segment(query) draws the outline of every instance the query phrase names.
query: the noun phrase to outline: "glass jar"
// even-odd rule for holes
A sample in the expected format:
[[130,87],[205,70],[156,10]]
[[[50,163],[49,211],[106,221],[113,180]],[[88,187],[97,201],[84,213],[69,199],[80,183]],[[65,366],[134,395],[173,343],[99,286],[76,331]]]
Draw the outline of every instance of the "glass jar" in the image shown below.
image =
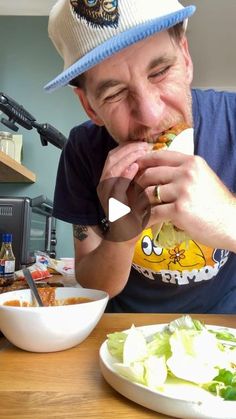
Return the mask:
[[13,135],[9,132],[0,131],[0,150],[12,158],[15,159],[15,144],[13,139]]

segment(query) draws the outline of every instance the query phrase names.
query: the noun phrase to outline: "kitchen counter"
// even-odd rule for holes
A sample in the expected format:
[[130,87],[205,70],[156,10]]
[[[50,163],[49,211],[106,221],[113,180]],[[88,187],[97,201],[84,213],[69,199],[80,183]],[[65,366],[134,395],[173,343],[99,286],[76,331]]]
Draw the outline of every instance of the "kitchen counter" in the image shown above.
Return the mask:
[[[21,350],[13,346],[4,338],[0,338],[0,417],[6,419],[60,419],[96,418],[103,419],[119,418],[126,419],[163,419],[168,417],[152,411],[130,401],[111,388],[104,379],[101,373],[99,365],[99,349],[108,333],[128,329],[133,323],[137,326],[150,324],[165,323],[179,316],[177,314],[104,314],[97,326],[88,338],[78,346],[68,350],[52,353],[32,353]],[[194,317],[204,321],[205,323],[232,327],[236,327],[236,315],[198,315]]]

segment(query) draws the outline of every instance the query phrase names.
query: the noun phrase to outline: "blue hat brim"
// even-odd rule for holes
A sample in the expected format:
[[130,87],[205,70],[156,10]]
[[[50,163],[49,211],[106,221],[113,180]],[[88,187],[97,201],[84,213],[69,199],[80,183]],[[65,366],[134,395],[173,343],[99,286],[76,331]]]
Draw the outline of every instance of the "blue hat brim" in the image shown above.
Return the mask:
[[46,91],[51,92],[60,87],[66,86],[71,80],[98,64],[104,60],[125,48],[154,34],[168,29],[192,16],[196,9],[196,7],[192,5],[184,8],[160,18],[157,18],[136,26],[111,38],[89,52],[43,87]]

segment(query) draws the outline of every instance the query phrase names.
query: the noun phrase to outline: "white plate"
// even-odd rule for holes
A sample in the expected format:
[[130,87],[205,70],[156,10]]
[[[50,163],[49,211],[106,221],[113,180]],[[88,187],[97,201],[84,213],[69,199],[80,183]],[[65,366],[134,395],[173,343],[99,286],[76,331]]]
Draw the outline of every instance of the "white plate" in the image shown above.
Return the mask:
[[[190,383],[176,384],[174,379],[167,384],[166,383],[164,392],[154,391],[140,384],[132,382],[118,374],[112,364],[118,361],[111,356],[107,348],[107,340],[101,345],[99,354],[100,358],[100,367],[105,380],[117,391],[129,399],[137,403],[154,411],[179,418],[212,419],[236,419],[236,401],[225,401]],[[147,336],[162,330],[166,324],[160,325],[151,325],[138,328]],[[234,329],[212,326],[207,327],[217,330],[226,330],[236,335],[236,330]]]

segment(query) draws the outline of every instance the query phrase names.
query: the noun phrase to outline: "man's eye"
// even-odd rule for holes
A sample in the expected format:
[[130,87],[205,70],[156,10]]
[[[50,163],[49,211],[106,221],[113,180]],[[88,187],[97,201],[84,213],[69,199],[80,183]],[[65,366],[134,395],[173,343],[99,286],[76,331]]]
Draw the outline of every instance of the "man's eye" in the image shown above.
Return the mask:
[[115,102],[123,98],[124,94],[125,96],[126,89],[123,89],[115,93],[105,97],[104,100],[106,102]]
[[151,78],[160,78],[168,72],[170,68],[170,66],[168,66],[164,68],[159,71],[158,71],[154,73],[149,76]]

